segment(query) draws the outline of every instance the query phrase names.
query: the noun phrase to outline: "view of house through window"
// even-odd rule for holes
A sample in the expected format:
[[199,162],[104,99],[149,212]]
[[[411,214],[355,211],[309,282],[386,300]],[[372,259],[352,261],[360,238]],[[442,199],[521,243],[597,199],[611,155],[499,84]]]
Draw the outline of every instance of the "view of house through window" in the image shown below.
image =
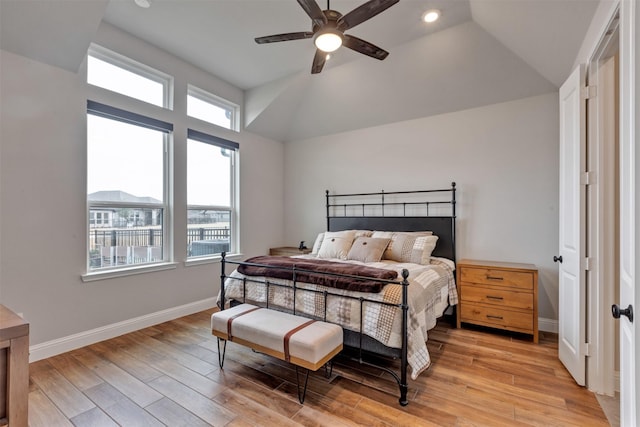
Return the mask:
[[89,270],[93,269],[162,261],[163,257],[165,197],[165,139],[167,135],[163,132],[94,115],[88,113],[87,120],[88,147],[87,152],[88,168],[87,195],[89,207]]

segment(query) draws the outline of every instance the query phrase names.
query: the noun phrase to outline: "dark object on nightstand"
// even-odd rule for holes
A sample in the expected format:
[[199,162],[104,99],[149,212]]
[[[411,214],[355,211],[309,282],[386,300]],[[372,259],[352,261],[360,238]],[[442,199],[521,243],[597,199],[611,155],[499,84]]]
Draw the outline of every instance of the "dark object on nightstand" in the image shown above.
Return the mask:
[[299,247],[297,248],[301,251],[305,250],[306,249],[308,248],[304,245],[304,241],[301,241]]

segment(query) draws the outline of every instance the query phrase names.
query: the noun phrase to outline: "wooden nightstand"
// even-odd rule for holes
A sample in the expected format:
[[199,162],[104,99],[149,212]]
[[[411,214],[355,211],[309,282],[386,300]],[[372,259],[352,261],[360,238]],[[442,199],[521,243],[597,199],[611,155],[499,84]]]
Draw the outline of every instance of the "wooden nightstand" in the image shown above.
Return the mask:
[[29,361],[29,323],[9,309],[0,304],[0,426],[8,425],[12,427],[28,426]]
[[527,264],[487,261],[467,260],[461,260],[457,265],[457,283],[460,300],[457,312],[457,323],[459,328],[463,322],[533,335],[533,343],[538,343],[538,271],[535,265]]
[[308,254],[311,253],[311,249],[305,249],[301,250],[296,247],[277,247],[275,248],[270,248],[269,255],[276,256],[288,256]]

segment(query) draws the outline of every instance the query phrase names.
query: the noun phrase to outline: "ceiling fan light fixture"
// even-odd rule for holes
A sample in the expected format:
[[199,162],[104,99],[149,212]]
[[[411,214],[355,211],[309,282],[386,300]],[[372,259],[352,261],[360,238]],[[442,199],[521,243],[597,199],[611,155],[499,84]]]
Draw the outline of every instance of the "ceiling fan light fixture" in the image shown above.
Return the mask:
[[424,13],[422,18],[424,22],[429,23],[435,22],[435,21],[439,19],[440,15],[441,14],[439,10],[433,9],[429,10]]
[[332,28],[328,28],[317,32],[314,38],[314,43],[317,48],[324,52],[328,53],[333,52],[339,48],[342,44],[342,34],[336,29]]

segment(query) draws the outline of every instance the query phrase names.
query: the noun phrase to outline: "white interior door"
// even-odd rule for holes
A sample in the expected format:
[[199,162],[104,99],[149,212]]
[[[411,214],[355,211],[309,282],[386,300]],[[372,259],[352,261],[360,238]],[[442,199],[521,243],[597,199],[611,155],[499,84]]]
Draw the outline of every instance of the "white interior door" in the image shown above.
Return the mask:
[[[635,25],[640,21],[640,11],[633,0],[624,0],[621,5],[621,91],[620,184],[620,300],[618,305],[620,309],[639,307],[636,298],[640,299],[640,293],[635,293],[635,287],[639,277],[636,268],[640,266],[640,250],[636,247],[640,241],[640,219],[635,205],[636,193],[640,188],[636,167],[640,165],[640,150],[636,150],[637,139],[640,135],[640,82],[638,61],[640,60],[640,33]],[[621,426],[637,426],[639,420],[637,386],[640,374],[636,369],[635,363],[638,352],[636,334],[640,333],[637,319],[633,320],[626,316],[620,316],[620,376]]]
[[582,91],[585,86],[585,68],[582,64],[576,69],[562,86],[559,93],[560,128],[559,249],[559,292],[559,358],[579,385],[585,385],[586,362],[585,357],[585,314],[586,310],[585,271],[581,265],[584,255],[584,240],[586,227],[585,216],[585,186],[580,182],[586,167],[586,103]]

